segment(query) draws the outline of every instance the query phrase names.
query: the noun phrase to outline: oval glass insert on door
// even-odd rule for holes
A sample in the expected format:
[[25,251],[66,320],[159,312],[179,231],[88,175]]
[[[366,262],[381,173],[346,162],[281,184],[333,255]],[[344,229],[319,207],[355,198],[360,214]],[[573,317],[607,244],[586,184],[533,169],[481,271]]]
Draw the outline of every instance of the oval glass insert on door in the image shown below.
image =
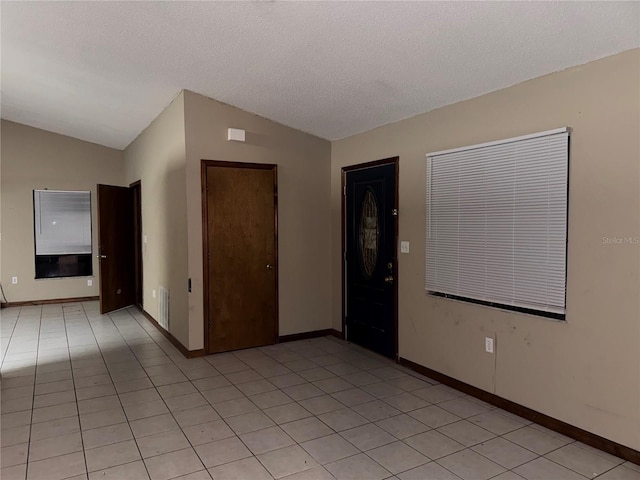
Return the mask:
[[362,269],[364,274],[367,279],[371,278],[374,272],[377,263],[379,240],[379,232],[378,209],[377,202],[373,190],[369,187],[364,194],[361,209],[361,219],[359,229],[360,257]]

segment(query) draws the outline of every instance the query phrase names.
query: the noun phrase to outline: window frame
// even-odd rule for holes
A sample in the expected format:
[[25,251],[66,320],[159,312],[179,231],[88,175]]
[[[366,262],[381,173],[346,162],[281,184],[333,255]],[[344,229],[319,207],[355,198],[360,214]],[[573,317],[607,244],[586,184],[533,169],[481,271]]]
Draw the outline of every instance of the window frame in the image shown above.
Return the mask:
[[[94,249],[93,242],[93,196],[91,190],[63,190],[41,189],[33,189],[32,194],[33,220],[34,272],[34,280],[41,280],[86,277],[93,277],[93,253]],[[75,253],[38,253],[38,234],[37,229],[38,215],[36,207],[37,193],[80,193],[88,195],[89,205],[88,211],[89,215],[89,252]]]

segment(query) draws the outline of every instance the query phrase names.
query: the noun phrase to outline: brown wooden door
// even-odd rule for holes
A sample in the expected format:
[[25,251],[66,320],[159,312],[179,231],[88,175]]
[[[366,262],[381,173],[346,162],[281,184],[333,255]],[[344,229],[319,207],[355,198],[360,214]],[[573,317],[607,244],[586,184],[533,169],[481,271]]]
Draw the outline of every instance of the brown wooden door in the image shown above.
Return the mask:
[[278,327],[277,310],[276,188],[276,166],[224,162],[202,161],[203,188],[205,276],[205,349],[210,353],[246,348],[276,343]]
[[135,302],[135,283],[132,194],[130,188],[105,185],[98,185],[98,229],[100,269],[100,309],[102,314],[131,305]]

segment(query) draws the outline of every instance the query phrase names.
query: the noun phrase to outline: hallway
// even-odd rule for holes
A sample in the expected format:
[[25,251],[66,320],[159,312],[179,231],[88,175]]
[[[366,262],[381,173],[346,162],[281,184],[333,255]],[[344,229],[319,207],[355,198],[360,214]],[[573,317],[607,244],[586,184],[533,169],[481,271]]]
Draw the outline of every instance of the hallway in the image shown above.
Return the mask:
[[478,479],[577,480],[594,477],[604,480],[640,480],[640,467],[579,443],[426,378],[353,345],[331,337],[293,342],[188,360],[137,310],[129,309],[102,316],[95,302],[2,309],[1,314],[1,410],[2,480],[114,479],[119,480],[196,480],[329,479],[474,480]]

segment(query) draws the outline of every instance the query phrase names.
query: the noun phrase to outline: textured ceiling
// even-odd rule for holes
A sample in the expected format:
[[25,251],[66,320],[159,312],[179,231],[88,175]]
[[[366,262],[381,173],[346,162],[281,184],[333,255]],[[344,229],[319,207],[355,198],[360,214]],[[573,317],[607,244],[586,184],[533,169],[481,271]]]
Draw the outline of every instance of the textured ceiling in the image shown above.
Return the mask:
[[602,2],[88,2],[1,2],[1,117],[116,148],[125,148],[162,110],[181,89],[188,89],[328,139],[337,139],[558,70],[640,46],[640,3]]

